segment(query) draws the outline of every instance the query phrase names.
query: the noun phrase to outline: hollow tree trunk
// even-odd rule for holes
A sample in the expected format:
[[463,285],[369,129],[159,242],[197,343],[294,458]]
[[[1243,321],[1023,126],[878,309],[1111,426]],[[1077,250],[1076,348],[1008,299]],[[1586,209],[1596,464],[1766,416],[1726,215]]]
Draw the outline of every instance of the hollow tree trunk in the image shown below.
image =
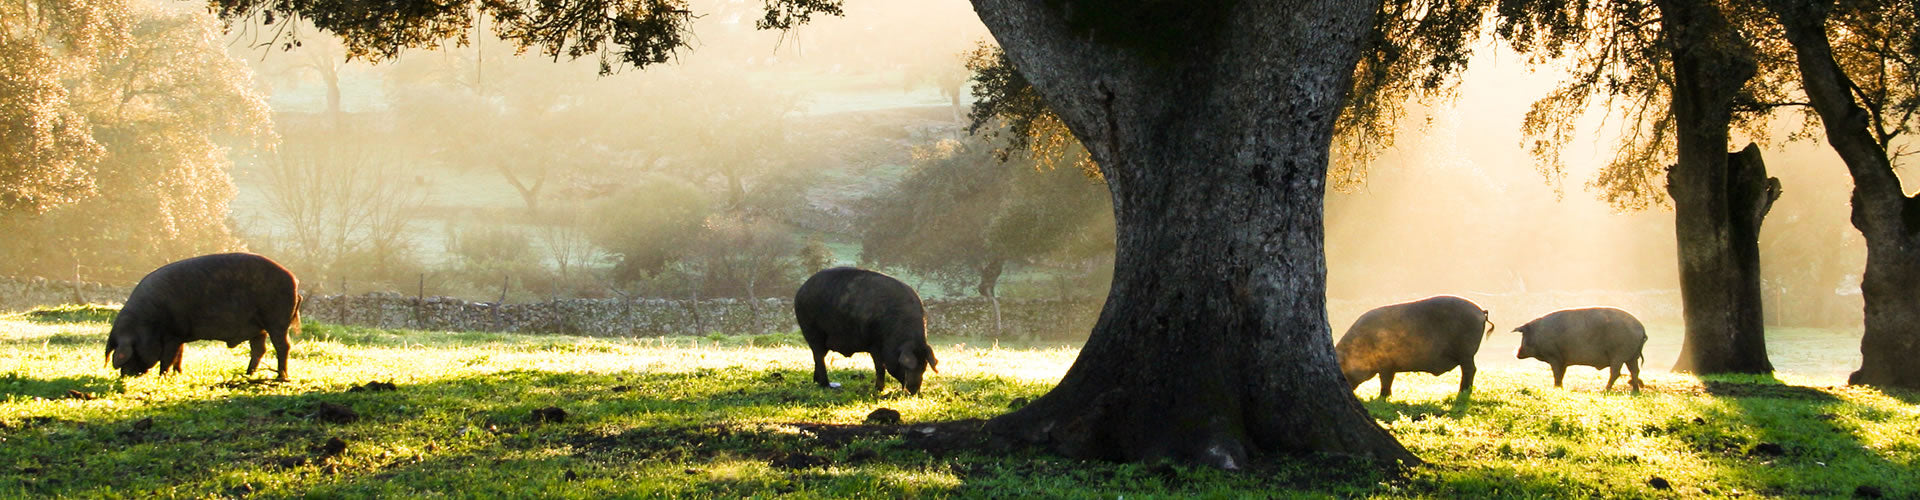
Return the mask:
[[1920,388],[1920,333],[1920,289],[1913,285],[1920,281],[1920,200],[1907,196],[1888,158],[1886,150],[1870,129],[1867,111],[1858,105],[1850,91],[1854,86],[1836,61],[1824,27],[1832,2],[1803,0],[1769,0],[1768,5],[1785,29],[1786,36],[1794,48],[1805,91],[1813,108],[1820,115],[1827,139],[1847,167],[1854,184],[1851,202],[1851,220],[1867,242],[1867,261],[1861,284],[1865,309],[1861,368],[1850,375],[1849,384]]
[[1777,181],[1767,178],[1756,147],[1730,155],[1726,151],[1734,101],[1742,87],[1757,71],[1752,50],[1732,28],[1714,3],[1692,0],[1660,0],[1659,4],[1664,38],[1671,55],[1674,78],[1671,108],[1677,123],[1677,163],[1668,171],[1668,191],[1674,200],[1685,333],[1682,350],[1673,370],[1701,373],[1770,373],[1773,369],[1766,354],[1758,247],[1760,222],[1778,194]]
[[[1100,22],[1121,18],[1079,2],[1047,0],[975,0],[976,9],[1010,57],[1098,161],[1112,194],[1117,224],[1116,262],[1110,295],[1082,352],[1058,386],[1026,407],[990,421],[988,430],[1076,457],[1137,461],[1170,458],[1236,470],[1259,452],[1329,452],[1389,461],[1417,461],[1364,411],[1338,371],[1326,317],[1322,205],[1331,133],[1359,54],[1360,38],[1379,2],[1191,2],[1152,26],[1119,27],[1117,35]],[[1137,1],[1126,6],[1150,9],[1158,3]],[[1076,11],[1094,18],[1073,20],[1065,16]]]

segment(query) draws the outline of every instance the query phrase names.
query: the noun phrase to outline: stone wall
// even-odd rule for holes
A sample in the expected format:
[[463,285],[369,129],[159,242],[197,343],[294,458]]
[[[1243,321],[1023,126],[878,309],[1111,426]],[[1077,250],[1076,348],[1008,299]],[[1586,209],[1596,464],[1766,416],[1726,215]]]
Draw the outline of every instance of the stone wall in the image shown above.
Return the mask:
[[[497,304],[450,297],[419,298],[389,291],[357,295],[314,295],[306,297],[301,308],[306,320],[373,327],[457,331],[494,331],[629,336],[732,334],[796,331],[790,299],[705,299],[697,301],[669,299],[559,299],[545,302]],[[1001,337],[1031,339],[1078,339],[1087,336],[1102,304],[1096,299],[1005,299],[1001,301]],[[14,312],[73,303],[116,304],[124,302],[133,286],[27,278],[0,277],[0,312]],[[927,299],[929,331],[936,335],[995,336],[992,302],[982,298]]]
[[[391,292],[356,295],[309,295],[302,307],[308,320],[376,327],[463,331],[496,331],[628,336],[731,334],[795,331],[790,300],[768,299],[753,301],[730,299],[681,300],[669,299],[563,299],[534,303],[497,305],[448,297],[418,298]],[[1519,293],[1459,293],[1491,311],[1494,322],[1504,331],[1555,309],[1593,305],[1622,307],[1648,323],[1680,323],[1681,305],[1678,290],[1586,290]],[[1103,303],[1097,299],[1002,299],[1002,337],[1034,339],[1083,339],[1089,333]],[[132,286],[0,277],[0,313],[78,302],[109,304],[123,302]],[[995,335],[991,302],[981,298],[927,299],[929,331],[936,335],[987,337]],[[1374,307],[1421,297],[1330,298],[1327,303],[1332,334],[1337,338],[1359,314]]]
[[51,280],[35,278],[0,277],[0,312],[19,312],[41,307],[80,303],[113,304],[124,302],[131,290],[132,285],[118,286],[98,283]]
[[[305,319],[322,322],[392,328],[462,331],[494,331],[624,336],[689,335],[785,332],[796,331],[790,300],[778,299],[747,300],[733,299],[676,300],[672,299],[561,299],[534,303],[501,305],[444,297],[417,298],[389,292],[350,296],[330,295],[308,297],[301,308]],[[1037,299],[1033,300],[1002,300],[1000,335],[1012,338],[1043,339],[1083,339],[1091,327],[1100,305],[1092,300]],[[991,302],[980,298],[927,300],[929,331],[935,335],[994,336],[994,322]]]

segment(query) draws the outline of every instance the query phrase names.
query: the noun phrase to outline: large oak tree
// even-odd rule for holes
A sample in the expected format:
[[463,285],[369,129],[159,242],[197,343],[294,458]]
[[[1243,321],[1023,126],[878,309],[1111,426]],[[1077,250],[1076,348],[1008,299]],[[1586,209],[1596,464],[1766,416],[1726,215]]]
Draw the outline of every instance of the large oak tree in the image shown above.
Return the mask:
[[[974,0],[976,10],[1010,58],[1091,154],[1112,191],[1118,237],[1114,282],[1101,317],[1080,356],[1058,387],[1025,408],[992,421],[990,429],[1075,456],[1128,460],[1171,458],[1237,469],[1259,452],[1330,452],[1386,461],[1412,461],[1414,457],[1367,415],[1339,375],[1326,318],[1322,204],[1333,132],[1364,52],[1379,33],[1381,12],[1459,10],[1453,2],[1406,5],[1368,0],[1240,2],[1217,0],[1192,1]],[[555,55],[610,54],[635,67],[669,61],[687,41],[688,6],[673,0],[359,2],[352,0],[214,0],[228,19],[297,15],[346,40],[351,56],[390,56],[407,47],[427,47],[466,37],[477,11],[490,17],[495,35]],[[835,0],[770,0],[761,27],[786,28],[822,13],[839,13]],[[1455,50],[1439,66],[1464,61],[1464,51]]]

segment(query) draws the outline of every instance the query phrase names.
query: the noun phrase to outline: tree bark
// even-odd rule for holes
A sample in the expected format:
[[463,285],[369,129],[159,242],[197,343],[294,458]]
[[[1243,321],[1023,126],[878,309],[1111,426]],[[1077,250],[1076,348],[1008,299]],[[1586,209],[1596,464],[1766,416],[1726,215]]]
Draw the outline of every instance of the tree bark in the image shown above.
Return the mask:
[[1726,373],[1772,373],[1766,351],[1758,250],[1759,224],[1778,193],[1777,181],[1767,178],[1757,148],[1750,146],[1740,153],[1726,153],[1734,102],[1745,83],[1755,74],[1757,67],[1751,47],[1734,30],[1714,3],[1694,0],[1660,0],[1662,31],[1672,59],[1673,74],[1672,107],[1677,126],[1677,163],[1668,171],[1668,191],[1674,201],[1685,333],[1682,350],[1673,370],[1703,374]]
[[1920,280],[1920,201],[1906,195],[1887,155],[1887,151],[1869,125],[1868,112],[1855,101],[1850,89],[1855,86],[1836,61],[1824,27],[1833,2],[1813,0],[1768,0],[1768,5],[1785,29],[1786,36],[1794,48],[1803,83],[1811,105],[1820,116],[1829,144],[1840,156],[1852,177],[1851,220],[1867,242],[1867,261],[1861,284],[1865,310],[1861,368],[1850,375],[1849,384],[1920,388],[1920,333],[1920,290],[1912,285]]
[[1331,135],[1377,1],[1191,2],[1163,26],[1131,27],[1132,33],[1070,27],[1072,15],[1114,18],[1100,7],[1055,0],[975,0],[976,10],[1010,57],[1099,163],[1112,194],[1117,224],[1116,260],[1111,293],[1088,341],[1060,385],[1031,404],[989,422],[989,431],[1077,457],[1137,461],[1167,458],[1238,470],[1256,452],[1344,453],[1384,462],[1418,461],[1366,413],[1339,373],[1326,317],[1322,203]]

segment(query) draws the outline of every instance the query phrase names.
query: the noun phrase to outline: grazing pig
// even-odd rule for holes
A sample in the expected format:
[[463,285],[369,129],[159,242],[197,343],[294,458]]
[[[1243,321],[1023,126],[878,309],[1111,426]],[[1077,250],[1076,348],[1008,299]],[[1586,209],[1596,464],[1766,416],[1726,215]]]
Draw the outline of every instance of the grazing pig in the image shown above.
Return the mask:
[[1606,390],[1610,390],[1620,373],[1621,365],[1627,367],[1633,392],[1638,393],[1643,384],[1638,374],[1647,337],[1643,325],[1631,314],[1616,308],[1597,307],[1556,311],[1514,329],[1522,334],[1522,343],[1517,353],[1519,359],[1534,358],[1550,364],[1553,370],[1555,387],[1561,387],[1567,365],[1579,365],[1610,369]]
[[820,271],[805,281],[797,291],[794,301],[796,320],[815,360],[814,381],[822,387],[839,387],[829,381],[824,360],[829,350],[849,357],[858,352],[868,352],[874,361],[876,394],[883,390],[887,374],[891,374],[911,393],[918,394],[925,369],[931,366],[937,374],[937,361],[925,336],[925,313],[920,299],[911,287],[889,276],[873,271],[848,267],[840,267]]
[[1470,393],[1475,372],[1474,357],[1482,341],[1494,329],[1486,311],[1468,299],[1452,296],[1437,296],[1421,300],[1379,307],[1361,315],[1336,344],[1337,359],[1352,389],[1377,374],[1381,377],[1380,400],[1390,397],[1394,374],[1400,372],[1425,372],[1438,375],[1459,367],[1462,372],[1459,393],[1462,398]]
[[185,342],[200,340],[225,341],[230,348],[244,342],[251,343],[251,358],[246,372],[254,373],[265,351],[265,342],[271,339],[276,351],[278,380],[286,380],[290,330],[297,331],[299,323],[297,281],[291,272],[266,257],[247,253],[229,253],[194,257],[167,264],[148,274],[136,285],[113,323],[105,346],[109,363],[125,376],[140,376],[158,362],[162,374],[181,369]]

